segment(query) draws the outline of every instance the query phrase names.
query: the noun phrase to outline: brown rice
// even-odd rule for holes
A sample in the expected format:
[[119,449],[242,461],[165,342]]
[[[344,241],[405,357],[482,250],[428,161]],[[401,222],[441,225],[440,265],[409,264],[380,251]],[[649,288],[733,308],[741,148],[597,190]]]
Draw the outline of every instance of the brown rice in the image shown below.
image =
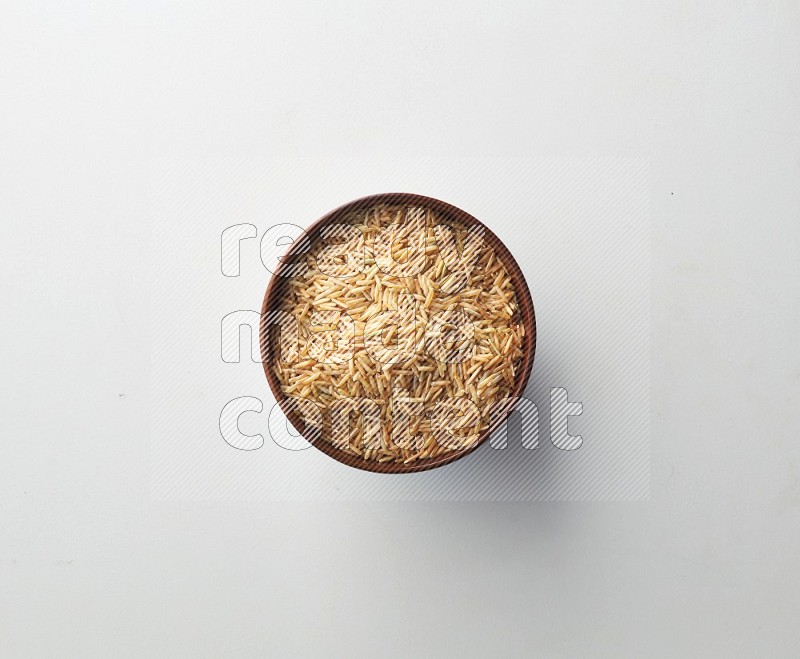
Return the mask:
[[380,204],[350,216],[335,227],[327,228],[302,259],[306,265],[283,286],[278,309],[297,321],[295,333],[282,326],[280,344],[292,336],[297,342],[289,360],[277,347],[276,332],[270,333],[273,357],[271,366],[285,395],[314,402],[324,414],[305,420],[318,430],[320,438],[355,456],[374,461],[410,463],[470,447],[489,425],[489,412],[512,391],[521,360],[524,332],[515,291],[506,267],[476,229],[468,229],[417,206]]

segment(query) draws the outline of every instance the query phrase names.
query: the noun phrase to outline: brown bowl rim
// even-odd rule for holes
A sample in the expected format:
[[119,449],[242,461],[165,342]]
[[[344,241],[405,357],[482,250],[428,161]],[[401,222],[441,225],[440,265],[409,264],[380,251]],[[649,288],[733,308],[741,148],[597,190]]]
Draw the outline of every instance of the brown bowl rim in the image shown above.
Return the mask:
[[[529,287],[522,271],[509,249],[484,223],[461,209],[438,199],[417,194],[392,192],[369,195],[347,202],[327,213],[304,230],[312,246],[318,237],[322,227],[355,211],[379,204],[401,204],[418,205],[432,209],[447,219],[457,221],[467,226],[481,226],[484,231],[484,237],[502,260],[509,272],[516,292],[520,309],[520,318],[525,330],[522,349],[522,367],[515,381],[514,388],[509,396],[512,400],[504,414],[498,415],[496,420],[481,434],[474,445],[458,451],[449,452],[433,458],[425,458],[408,464],[388,462],[384,463],[364,459],[350,454],[321,439],[309,442],[317,449],[341,463],[362,470],[379,473],[413,473],[425,471],[451,463],[477,450],[505,420],[517,403],[512,399],[522,397],[530,378],[536,349],[536,322],[534,308]],[[270,279],[263,299],[259,332],[262,364],[268,383],[277,402],[295,429],[302,434],[305,426],[295,411],[287,407],[286,398],[267,359],[268,351],[268,328],[266,324],[267,312],[274,307],[281,289],[279,285],[284,280],[280,274],[303,241],[295,240],[289,246]]]

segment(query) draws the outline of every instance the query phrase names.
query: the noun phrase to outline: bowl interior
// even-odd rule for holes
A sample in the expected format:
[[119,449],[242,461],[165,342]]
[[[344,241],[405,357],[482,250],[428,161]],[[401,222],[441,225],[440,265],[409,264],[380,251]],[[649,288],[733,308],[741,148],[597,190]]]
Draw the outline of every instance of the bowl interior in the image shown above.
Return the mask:
[[[296,430],[302,434],[305,430],[302,417],[290,406],[272,367],[270,346],[274,335],[266,321],[268,311],[277,309],[286,289],[288,278],[284,275],[292,264],[302,257],[303,248],[316,243],[324,226],[341,221],[355,212],[367,209],[378,204],[414,205],[432,210],[445,220],[456,222],[468,227],[477,225],[483,227],[485,240],[505,266],[511,278],[517,297],[521,322],[525,330],[519,371],[515,375],[514,387],[509,398],[521,397],[530,377],[536,346],[536,322],[530,291],[522,272],[511,253],[495,234],[478,220],[464,211],[437,199],[409,193],[386,193],[365,197],[348,203],[330,212],[306,229],[307,242],[299,238],[290,246],[269,283],[263,300],[260,333],[260,344],[263,367],[270,387],[279,405]],[[368,460],[350,454],[321,439],[311,442],[318,449],[342,463],[364,470],[383,473],[406,473],[423,471],[452,462],[476,450],[503,421],[515,404],[510,400],[505,414],[500,414],[495,422],[481,433],[477,442],[468,448],[445,453],[432,458],[423,458],[409,464]]]

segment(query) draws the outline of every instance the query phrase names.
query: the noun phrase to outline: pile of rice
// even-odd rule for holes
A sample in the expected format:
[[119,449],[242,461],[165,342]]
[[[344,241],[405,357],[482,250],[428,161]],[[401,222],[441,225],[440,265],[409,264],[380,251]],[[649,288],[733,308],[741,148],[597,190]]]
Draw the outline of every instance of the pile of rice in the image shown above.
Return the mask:
[[[495,405],[511,393],[520,364],[524,333],[515,292],[508,271],[482,236],[481,229],[470,229],[439,217],[429,209],[402,205],[378,205],[341,220],[338,229],[329,228],[299,261],[281,289],[280,310],[298,321],[295,333],[284,323],[280,333],[282,357],[276,332],[271,332],[271,366],[284,392],[305,415],[306,437],[312,441],[320,439],[364,460],[410,463],[472,446],[487,427]],[[322,414],[308,413],[310,400]],[[312,440],[308,431],[312,426],[316,433]]]

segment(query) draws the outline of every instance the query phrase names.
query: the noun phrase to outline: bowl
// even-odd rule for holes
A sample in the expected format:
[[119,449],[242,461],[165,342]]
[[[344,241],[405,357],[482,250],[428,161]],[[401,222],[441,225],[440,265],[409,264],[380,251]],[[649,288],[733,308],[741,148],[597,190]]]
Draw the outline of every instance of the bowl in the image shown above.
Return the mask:
[[412,205],[432,210],[445,220],[457,222],[467,227],[482,227],[484,240],[506,267],[516,293],[521,323],[525,331],[521,347],[522,357],[507,404],[491,425],[480,434],[476,442],[469,447],[406,464],[401,462],[379,462],[355,456],[321,439],[311,442],[314,447],[343,464],[363,470],[381,473],[408,473],[425,471],[451,463],[477,450],[506,419],[515,406],[515,399],[522,396],[530,377],[536,348],[536,321],[530,291],[520,267],[507,247],[487,226],[468,213],[441,200],[410,193],[383,193],[356,199],[329,212],[306,229],[307,241],[296,239],[279,262],[268,284],[261,309],[260,344],[262,362],[267,381],[279,405],[293,427],[301,434],[306,430],[302,418],[288,401],[273,370],[270,344],[274,339],[267,320],[268,313],[278,308],[286,287],[288,270],[303,250],[317,241],[324,227],[341,221],[354,212],[365,210],[378,204]]

